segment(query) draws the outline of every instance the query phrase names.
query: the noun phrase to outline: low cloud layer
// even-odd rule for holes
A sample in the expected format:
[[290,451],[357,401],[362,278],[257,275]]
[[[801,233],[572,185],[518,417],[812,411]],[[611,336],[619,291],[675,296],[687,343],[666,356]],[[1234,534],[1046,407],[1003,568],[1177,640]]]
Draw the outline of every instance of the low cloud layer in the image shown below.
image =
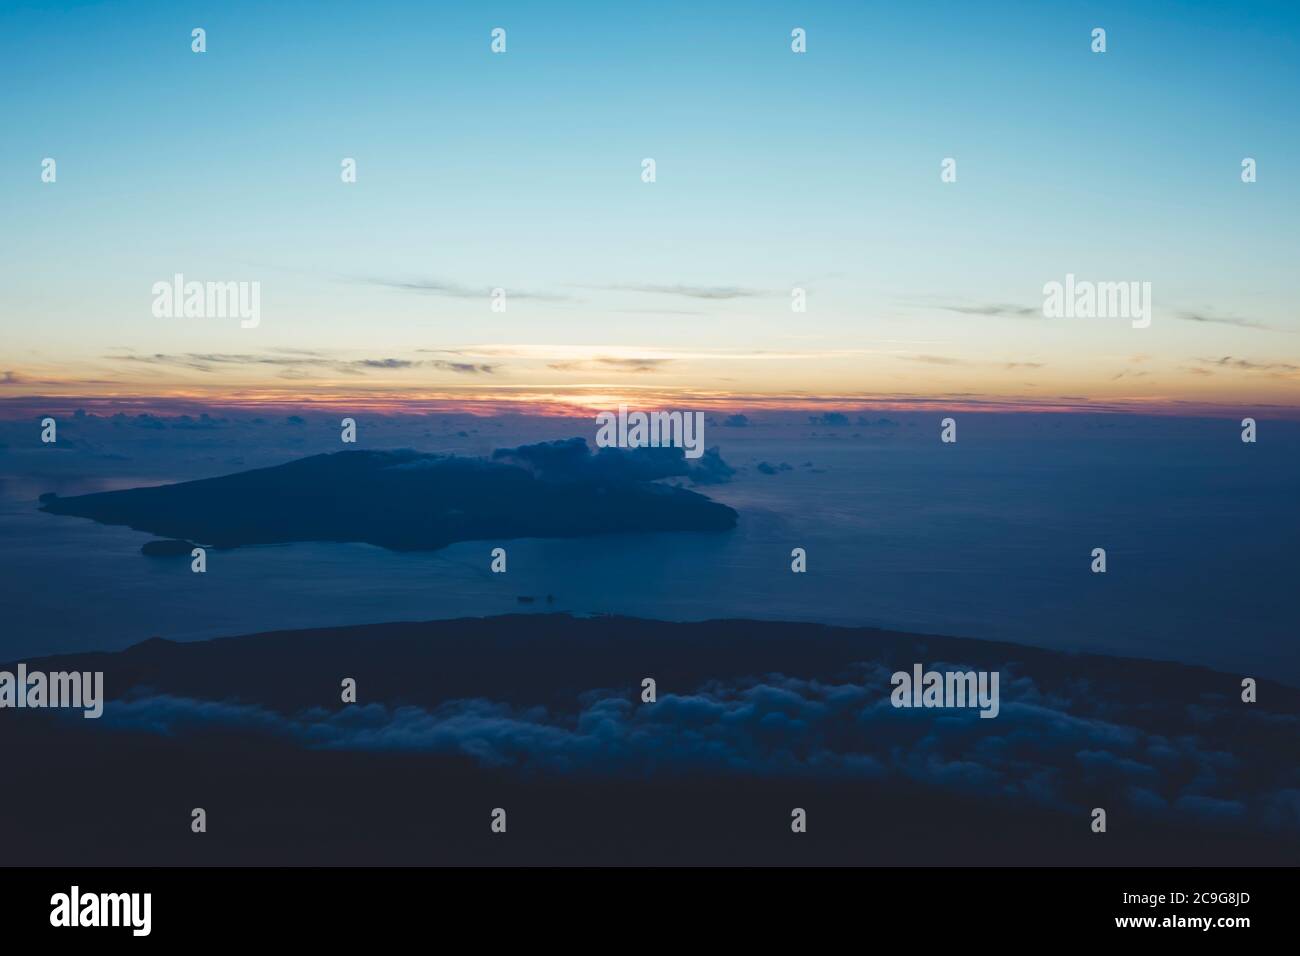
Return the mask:
[[[854,665],[853,672],[826,681],[777,675],[709,682],[682,692],[662,692],[657,703],[643,704],[629,692],[590,690],[570,713],[479,699],[449,700],[433,708],[373,703],[285,716],[256,705],[154,695],[109,702],[103,720],[116,727],[172,735],[218,725],[290,738],[310,748],[444,753],[470,757],[486,767],[565,773],[642,774],[741,773],[764,777],[899,778],[969,795],[1080,812],[1100,803],[1117,811],[1198,825],[1300,830],[1300,777],[1295,767],[1270,760],[1268,746],[1300,732],[1297,716],[1257,711],[1241,726],[1240,704],[1206,694],[1177,714],[1178,732],[1164,734],[1151,728],[1148,705],[1105,700],[1084,680],[1046,692],[1030,678],[1004,669],[1001,713],[995,721],[981,720],[974,710],[897,710],[888,703],[889,668],[877,662]],[[966,669],[953,662],[935,668]]]

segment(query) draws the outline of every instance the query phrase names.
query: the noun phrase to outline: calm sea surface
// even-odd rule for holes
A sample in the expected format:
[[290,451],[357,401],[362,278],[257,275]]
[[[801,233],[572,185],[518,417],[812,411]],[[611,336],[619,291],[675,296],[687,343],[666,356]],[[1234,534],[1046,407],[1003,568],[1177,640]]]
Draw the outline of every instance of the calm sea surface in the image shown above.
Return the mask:
[[[187,562],[144,558],[138,549],[151,535],[38,512],[35,497],[48,490],[69,494],[226,473],[337,447],[271,444],[243,458],[251,439],[186,434],[184,446],[168,446],[161,435],[114,444],[112,431],[90,428],[65,451],[16,445],[0,450],[0,659],[85,649],[118,649],[152,636],[189,640],[283,628],[544,611],[606,612],[678,620],[741,617],[861,624],[1191,662],[1300,684],[1296,600],[1300,537],[1300,437],[1295,426],[1264,427],[1256,445],[1242,445],[1231,421],[1076,418],[1004,423],[988,419],[965,420],[956,446],[942,446],[929,418],[858,428],[714,428],[705,436],[739,472],[731,483],[696,489],[738,509],[740,525],[729,535],[669,534],[462,543],[438,552],[401,555],[363,544],[294,544],[209,552],[207,575],[192,574]],[[386,444],[475,453],[532,438],[507,432],[409,435],[386,431]],[[509,573],[489,573],[489,551],[500,543],[508,547]],[[1092,548],[1107,549],[1108,573],[1090,573]],[[790,551],[807,549],[808,573],[791,574]]]

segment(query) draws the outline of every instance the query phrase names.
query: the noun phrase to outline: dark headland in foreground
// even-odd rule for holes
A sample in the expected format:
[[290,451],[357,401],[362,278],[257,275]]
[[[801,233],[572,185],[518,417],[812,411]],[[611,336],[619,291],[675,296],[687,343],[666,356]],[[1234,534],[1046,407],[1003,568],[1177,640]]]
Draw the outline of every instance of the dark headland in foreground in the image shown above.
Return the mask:
[[[1059,653],[1013,645],[865,629],[750,621],[683,623],[554,614],[292,631],[192,643],[151,639],[124,651],[25,660],[29,670],[101,670],[108,702],[100,720],[49,711],[0,710],[0,745],[14,774],[0,793],[7,861],[14,864],[260,863],[793,864],[1293,864],[1300,846],[1295,763],[1300,691],[1262,680],[1255,705],[1240,702],[1240,677],[1176,664]],[[916,664],[1000,671],[1001,710],[993,720],[971,711],[892,708],[890,674]],[[1107,833],[1091,832],[1091,810],[1107,809]],[[208,832],[190,832],[194,807],[207,810]],[[507,833],[490,832],[493,809],[507,810]],[[791,833],[792,809],[807,811],[807,833]],[[357,703],[339,700],[344,678],[356,680]],[[642,703],[642,680],[656,680],[657,701]]]

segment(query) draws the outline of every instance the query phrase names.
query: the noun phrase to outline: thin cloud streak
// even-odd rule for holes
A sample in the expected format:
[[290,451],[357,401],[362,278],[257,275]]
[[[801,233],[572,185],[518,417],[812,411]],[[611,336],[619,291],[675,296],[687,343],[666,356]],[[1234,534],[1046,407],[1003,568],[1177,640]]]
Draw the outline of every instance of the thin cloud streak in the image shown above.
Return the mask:
[[563,362],[592,361],[601,358],[621,358],[641,361],[657,359],[671,360],[774,361],[838,358],[869,355],[889,355],[889,351],[874,349],[837,349],[794,351],[779,351],[732,349],[686,349],[609,345],[551,345],[519,343],[471,345],[439,349],[416,349],[421,353],[492,359],[510,358],[546,360]]
[[1228,356],[1217,359],[1197,359],[1202,363],[1219,367],[1239,370],[1289,374],[1300,371],[1300,365],[1283,362],[1262,362]]
[[517,299],[547,302],[574,302],[576,298],[564,294],[511,288],[507,285],[492,287],[478,287],[434,278],[405,280],[377,277],[371,277],[352,281],[399,291],[461,299],[490,299],[497,288],[502,290],[507,301]]
[[300,374],[307,370],[314,369],[351,374],[364,374],[369,371],[399,371],[420,368],[431,368],[463,374],[493,374],[499,366],[494,365],[440,360],[414,360],[395,358],[334,359],[311,354],[302,357],[220,353],[194,353],[176,354],[155,353],[144,355],[131,354],[105,356],[108,360],[142,364],[184,368],[210,373],[217,371],[219,367],[272,367]]
[[639,373],[659,370],[675,361],[674,359],[658,358],[618,358],[602,356],[592,359],[549,363],[547,367],[557,371],[619,370]]
[[612,291],[674,296],[702,300],[723,300],[764,297],[782,294],[769,290],[733,285],[711,286],[702,286],[683,284],[636,284],[628,283],[597,286],[583,286],[583,288]]
[[960,306],[939,306],[942,310],[968,315],[995,317],[1028,318],[1044,318],[1042,306],[1028,307],[1009,304],[979,304]]
[[1197,312],[1189,312],[1185,311],[1176,314],[1176,318],[1186,321],[1200,323],[1229,325],[1234,327],[1273,331],[1284,331],[1275,326],[1252,320],[1234,317],[1219,317]]
[[1039,369],[1045,367],[1045,363],[1039,362],[1017,361],[982,361],[961,359],[930,354],[902,354],[895,356],[901,360],[910,361],[934,365],[949,366],[998,368],[1006,370],[1023,369]]

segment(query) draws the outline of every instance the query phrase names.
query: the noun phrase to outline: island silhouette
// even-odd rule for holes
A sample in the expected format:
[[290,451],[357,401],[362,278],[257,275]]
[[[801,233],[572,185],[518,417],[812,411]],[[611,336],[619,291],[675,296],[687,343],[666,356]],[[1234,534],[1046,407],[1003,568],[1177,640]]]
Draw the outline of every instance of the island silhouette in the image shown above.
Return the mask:
[[664,478],[682,478],[702,483],[728,470],[715,451],[701,465],[686,462],[679,448],[603,449],[593,454],[580,438],[498,451],[490,458],[472,458],[404,450],[346,450],[220,477],[68,497],[42,495],[41,510],[54,514],[86,517],[106,525],[123,525],[165,538],[217,547],[314,541],[367,543],[398,551],[435,550],[459,541],[532,537],[569,538],[603,534],[658,531],[724,532],[736,526],[737,512],[697,492],[658,481]]

